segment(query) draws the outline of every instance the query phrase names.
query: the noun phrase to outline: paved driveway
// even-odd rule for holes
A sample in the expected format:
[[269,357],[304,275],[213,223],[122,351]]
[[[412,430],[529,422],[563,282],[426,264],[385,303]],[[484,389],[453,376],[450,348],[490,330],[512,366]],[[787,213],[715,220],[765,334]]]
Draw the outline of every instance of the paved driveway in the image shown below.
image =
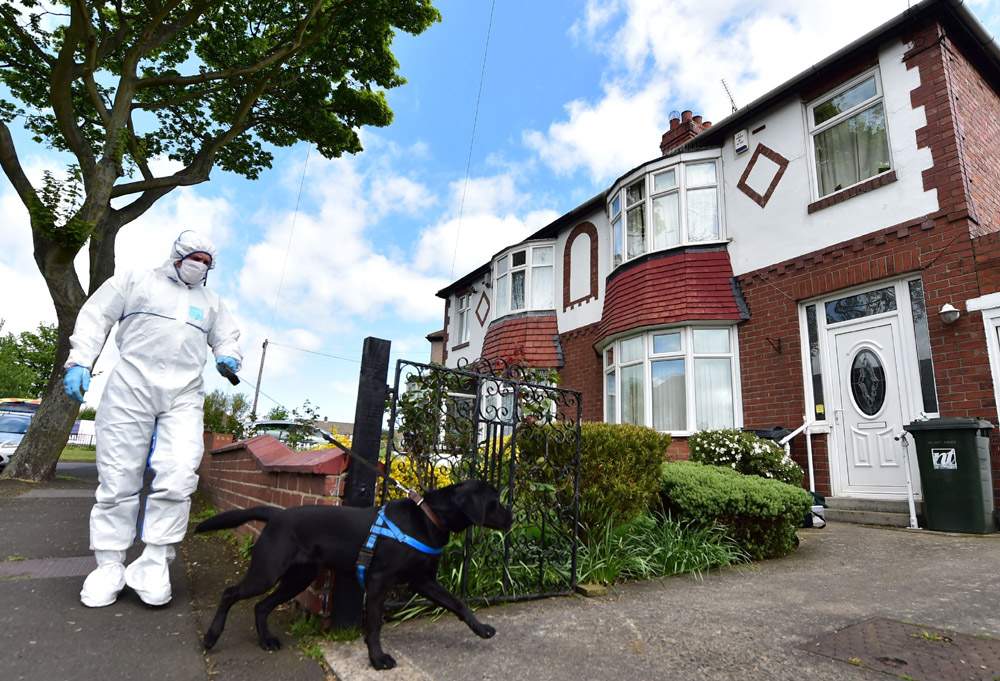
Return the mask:
[[[617,588],[609,596],[593,599],[574,597],[496,607],[480,612],[480,618],[498,628],[496,639],[480,641],[451,615],[434,622],[423,620],[385,629],[382,641],[388,653],[399,653],[411,663],[410,669],[377,678],[414,678],[450,681],[525,679],[536,681],[572,681],[622,679],[629,681],[755,679],[886,681],[885,675],[804,651],[801,646],[849,625],[878,616],[971,634],[1000,635],[1000,537],[952,536],[840,524],[801,533],[802,547],[791,557],[709,575],[702,580],[684,576]],[[344,652],[335,646],[329,656],[335,671]],[[969,677],[992,679],[1000,668]],[[354,681],[367,675],[344,674],[341,681]]]

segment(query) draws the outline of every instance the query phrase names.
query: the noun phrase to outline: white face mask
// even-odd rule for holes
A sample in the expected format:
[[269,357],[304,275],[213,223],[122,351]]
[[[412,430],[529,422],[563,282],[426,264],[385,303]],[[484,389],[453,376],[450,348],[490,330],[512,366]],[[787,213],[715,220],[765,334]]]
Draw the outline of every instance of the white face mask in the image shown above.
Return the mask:
[[190,259],[183,259],[180,265],[175,267],[179,278],[185,283],[192,286],[197,284],[205,279],[208,269],[206,264]]

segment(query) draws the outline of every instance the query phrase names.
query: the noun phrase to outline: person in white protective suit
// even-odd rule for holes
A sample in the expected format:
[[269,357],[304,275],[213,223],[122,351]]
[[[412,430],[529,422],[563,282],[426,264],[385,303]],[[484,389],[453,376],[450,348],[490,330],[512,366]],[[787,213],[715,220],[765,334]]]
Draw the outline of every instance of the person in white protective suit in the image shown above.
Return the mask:
[[[116,338],[121,357],[109,375],[96,415],[96,456],[99,484],[90,518],[90,547],[95,553],[97,568],[86,577],[80,596],[84,606],[101,607],[112,604],[127,583],[147,605],[164,605],[172,598],[168,567],[174,556],[173,545],[183,540],[188,522],[191,495],[197,487],[197,469],[203,454],[203,400],[202,373],[207,356],[206,344],[212,348],[220,374],[223,365],[235,372],[240,368],[239,330],[217,294],[206,287],[207,272],[215,266],[215,249],[208,239],[188,229],[177,236],[167,261],[155,270],[116,274],[99,287],[81,309],[72,338],[64,382],[66,393],[81,402],[90,380],[90,373],[114,323],[120,322]],[[125,568],[126,551],[135,539],[144,472],[148,465],[153,474],[139,535],[145,546],[141,556]]]

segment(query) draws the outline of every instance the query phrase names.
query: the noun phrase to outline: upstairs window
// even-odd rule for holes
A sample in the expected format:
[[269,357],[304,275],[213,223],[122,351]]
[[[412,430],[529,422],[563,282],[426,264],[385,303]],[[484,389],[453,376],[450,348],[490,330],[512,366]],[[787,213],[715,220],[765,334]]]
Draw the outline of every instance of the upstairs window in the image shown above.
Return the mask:
[[668,249],[687,243],[694,243],[720,240],[722,234],[718,192],[717,168],[714,160],[677,164],[651,172],[628,184],[612,195],[608,207],[612,231],[612,259],[613,267],[652,251]]
[[471,294],[466,294],[459,297],[457,303],[456,326],[456,334],[458,338],[458,343],[464,343],[469,341],[470,313]]
[[880,80],[876,72],[869,72],[810,105],[808,109],[808,120],[817,177],[818,194],[820,198],[851,186],[891,169],[883,96]]
[[497,259],[494,266],[497,317],[516,312],[527,310],[554,309],[554,247],[550,245],[541,245],[522,248],[510,251]]

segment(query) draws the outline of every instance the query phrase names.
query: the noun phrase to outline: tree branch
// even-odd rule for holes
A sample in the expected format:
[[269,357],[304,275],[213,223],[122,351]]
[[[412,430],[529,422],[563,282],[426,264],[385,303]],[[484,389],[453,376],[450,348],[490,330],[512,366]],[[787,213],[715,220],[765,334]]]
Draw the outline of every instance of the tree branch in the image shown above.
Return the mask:
[[71,22],[63,37],[63,42],[51,74],[50,97],[57,124],[69,148],[79,161],[86,180],[96,165],[93,151],[83,136],[77,123],[72,94],[71,85],[76,64],[74,60],[75,51],[86,30],[81,23],[90,21],[82,12],[79,4],[81,0],[74,0],[71,9]]
[[30,210],[39,201],[36,192],[24,172],[19,160],[10,131],[5,123],[0,122],[0,166],[20,197],[23,204]]
[[34,40],[30,34],[26,32],[22,26],[18,24],[12,8],[4,8],[0,13],[3,17],[3,23],[10,28],[17,38],[19,42],[37,57],[46,62],[51,66],[55,64],[56,60],[53,56],[44,51]]
[[193,160],[187,167],[172,175],[121,184],[113,187],[109,196],[113,198],[160,189],[171,189],[178,186],[190,186],[207,180],[214,162],[215,155],[220,148],[250,128],[252,124],[248,120],[253,107],[268,87],[273,74],[269,74],[261,78],[250,91],[246,93],[241,101],[230,127],[227,131],[206,141]]
[[207,83],[211,81],[228,79],[256,73],[292,55],[302,47],[302,40],[306,30],[323,4],[323,0],[315,0],[307,16],[301,20],[296,28],[291,43],[279,49],[274,50],[271,54],[252,65],[186,76],[153,76],[139,79],[136,84],[136,88],[144,88],[162,86],[183,86]]

